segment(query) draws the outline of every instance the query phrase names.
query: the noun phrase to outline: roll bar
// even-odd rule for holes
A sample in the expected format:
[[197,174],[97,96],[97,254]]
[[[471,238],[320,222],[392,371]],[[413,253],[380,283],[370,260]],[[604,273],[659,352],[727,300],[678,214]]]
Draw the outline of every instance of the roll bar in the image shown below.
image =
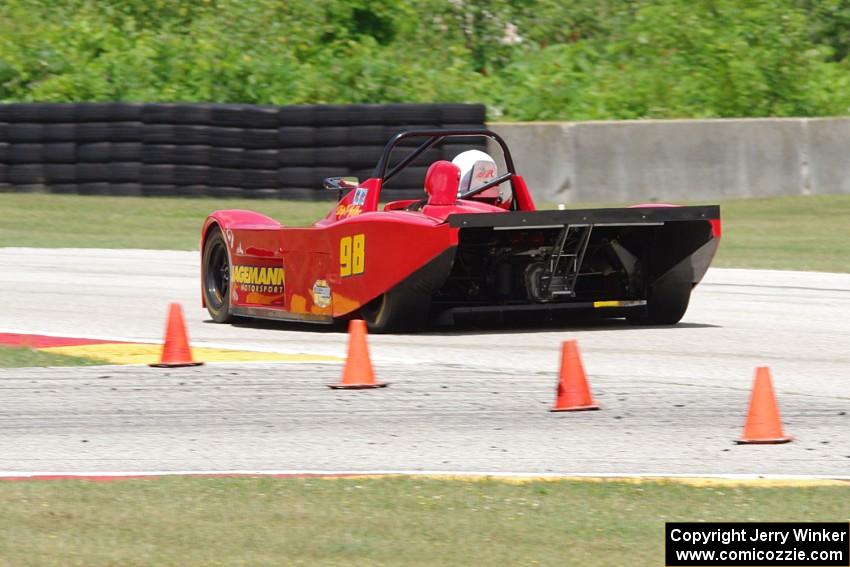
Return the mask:
[[[386,145],[374,171],[373,177],[382,179],[384,183],[390,179],[430,148],[447,138],[454,137],[487,137],[497,142],[501,148],[508,173],[512,176],[515,172],[514,164],[509,150],[504,140],[496,133],[487,129],[441,129],[437,130],[411,130],[403,131],[393,137]],[[403,139],[421,137],[429,138],[388,172],[389,160],[392,151]]]

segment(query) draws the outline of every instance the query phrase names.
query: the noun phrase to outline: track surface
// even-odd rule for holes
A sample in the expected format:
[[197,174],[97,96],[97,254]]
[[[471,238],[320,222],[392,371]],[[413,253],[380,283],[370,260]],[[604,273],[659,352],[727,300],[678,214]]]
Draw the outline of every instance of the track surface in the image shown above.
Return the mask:
[[[635,328],[620,322],[569,327],[465,329],[408,336],[371,336],[370,343],[379,378],[393,382],[385,391],[336,392],[323,387],[339,378],[339,364],[246,364],[167,370],[138,367],[107,367],[0,370],[0,471],[262,470],[266,469],[488,471],[584,473],[724,474],[730,473],[850,475],[850,275],[713,269],[695,292],[683,323],[673,328]],[[342,329],[262,323],[234,326],[212,324],[198,303],[198,254],[181,252],[88,250],[0,249],[0,330],[155,341],[161,338],[168,301],[182,301],[193,343],[294,353],[344,354],[346,336]],[[733,442],[741,433],[754,367],[770,365],[787,432],[797,437],[794,443],[777,446],[736,446]],[[561,340],[577,338],[593,391],[603,411],[551,415]]]

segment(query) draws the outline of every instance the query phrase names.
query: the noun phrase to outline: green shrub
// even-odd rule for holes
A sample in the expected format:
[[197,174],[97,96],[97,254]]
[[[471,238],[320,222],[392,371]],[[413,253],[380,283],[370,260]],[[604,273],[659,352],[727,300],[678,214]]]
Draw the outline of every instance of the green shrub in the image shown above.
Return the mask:
[[531,120],[610,119],[658,117],[808,116],[846,114],[850,111],[849,36],[841,22],[850,22],[850,0],[572,0],[404,0],[61,0],[4,0],[0,5],[0,101],[198,101],[270,104],[380,102],[486,102],[492,118]]

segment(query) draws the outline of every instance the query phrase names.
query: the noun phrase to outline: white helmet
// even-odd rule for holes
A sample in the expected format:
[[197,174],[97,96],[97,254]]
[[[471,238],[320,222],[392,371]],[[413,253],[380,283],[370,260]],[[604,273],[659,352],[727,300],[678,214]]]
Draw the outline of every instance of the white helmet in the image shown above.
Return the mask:
[[[497,165],[493,158],[481,150],[468,150],[457,155],[451,162],[460,168],[460,180],[458,192],[459,197],[497,177]],[[480,194],[485,197],[496,198],[500,196],[499,187],[493,187]]]

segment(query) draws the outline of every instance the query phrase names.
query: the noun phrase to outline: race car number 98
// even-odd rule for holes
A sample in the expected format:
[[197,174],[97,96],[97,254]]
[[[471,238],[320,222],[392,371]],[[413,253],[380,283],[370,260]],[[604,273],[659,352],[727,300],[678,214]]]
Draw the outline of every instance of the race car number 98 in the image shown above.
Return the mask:
[[340,239],[340,276],[344,277],[349,276],[362,274],[365,269],[365,234],[360,233],[352,236],[345,236]]

